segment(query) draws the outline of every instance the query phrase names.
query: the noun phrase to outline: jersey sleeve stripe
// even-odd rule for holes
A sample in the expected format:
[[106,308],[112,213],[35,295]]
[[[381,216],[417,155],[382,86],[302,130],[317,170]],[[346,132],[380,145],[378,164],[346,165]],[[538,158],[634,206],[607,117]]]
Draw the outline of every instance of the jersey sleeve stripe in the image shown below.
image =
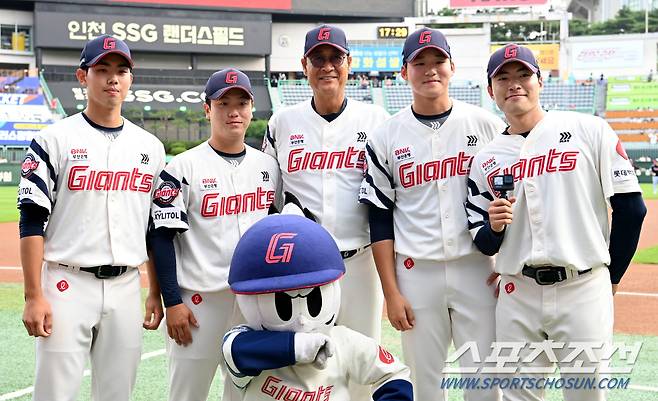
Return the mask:
[[390,184],[391,188],[394,188],[394,182],[393,178],[388,172],[381,164],[378,159],[375,153],[368,143],[367,145],[366,143],[366,150],[373,163],[387,178]]
[[372,187],[375,192],[375,194],[381,203],[389,210],[393,210],[395,206],[394,202],[387,197],[382,191],[378,189],[374,183],[373,177],[370,174],[366,173],[365,179],[368,184]]
[[57,189],[57,176],[53,167],[50,161],[50,158],[47,152],[33,139],[30,145],[30,149],[45,163],[49,171],[50,178],[53,182],[53,190],[56,191]]
[[51,199],[49,191],[46,184],[39,176],[35,174],[31,174],[27,179],[28,180],[36,185],[39,190],[48,198],[52,206],[52,199]]
[[164,181],[171,182],[179,189],[181,188],[181,182],[176,178],[164,170],[160,172],[160,179]]
[[266,128],[266,134],[265,136],[267,140],[271,145],[273,148],[275,145],[275,140],[271,134],[269,127],[268,125]]
[[465,208],[466,206],[467,211],[471,211],[475,212],[479,214],[483,217],[484,220],[488,221],[489,217],[488,212],[475,205],[469,201],[466,201]]
[[469,220],[468,222],[468,230],[471,230],[475,228],[480,227],[485,225],[485,222],[483,221],[478,221],[474,223],[471,223]]
[[479,188],[478,188],[476,182],[469,178],[468,181],[468,188],[471,194],[471,196],[478,196],[478,195],[483,197],[490,201],[494,201],[494,197],[487,191],[480,192]]

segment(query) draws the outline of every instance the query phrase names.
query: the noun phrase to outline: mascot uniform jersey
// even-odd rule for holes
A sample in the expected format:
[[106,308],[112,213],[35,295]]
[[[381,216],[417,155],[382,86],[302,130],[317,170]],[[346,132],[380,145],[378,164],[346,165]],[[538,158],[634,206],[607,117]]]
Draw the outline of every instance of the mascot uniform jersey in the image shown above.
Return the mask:
[[327,231],[317,224],[303,217],[292,215],[272,215],[258,222],[244,234],[235,251],[229,275],[229,284],[249,325],[235,327],[224,336],[223,354],[235,385],[244,390],[244,401],[286,400],[303,401],[336,400],[349,401],[348,384],[352,382],[372,386],[373,400],[413,400],[412,386],[409,380],[409,369],[380,346],[374,340],[344,326],[335,326],[340,304],[340,289],[339,280],[345,272],[344,264],[337,246]]

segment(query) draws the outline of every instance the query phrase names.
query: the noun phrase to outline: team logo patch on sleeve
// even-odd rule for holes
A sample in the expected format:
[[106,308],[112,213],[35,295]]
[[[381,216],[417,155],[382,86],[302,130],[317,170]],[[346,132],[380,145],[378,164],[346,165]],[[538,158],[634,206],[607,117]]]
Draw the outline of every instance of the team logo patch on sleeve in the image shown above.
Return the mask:
[[626,155],[625,149],[624,149],[620,139],[619,138],[616,146],[616,150],[618,154],[622,157],[627,160],[629,159],[627,153]]
[[39,163],[32,154],[27,154],[21,166],[21,175],[23,178],[27,178],[32,175],[33,172],[38,168],[39,164]]
[[166,182],[161,183],[157,190],[155,191],[154,195],[154,199],[162,203],[166,204],[170,204],[177,196],[180,191],[180,189],[176,187],[174,183],[169,181],[164,181]]
[[202,178],[201,180],[200,187],[201,191],[214,190],[218,189],[218,185],[217,178],[215,177],[210,177],[206,178]]

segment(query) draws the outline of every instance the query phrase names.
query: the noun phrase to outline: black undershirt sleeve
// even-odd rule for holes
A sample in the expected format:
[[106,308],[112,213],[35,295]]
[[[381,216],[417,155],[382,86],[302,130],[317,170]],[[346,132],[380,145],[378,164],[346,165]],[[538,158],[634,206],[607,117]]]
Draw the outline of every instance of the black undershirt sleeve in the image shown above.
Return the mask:
[[178,285],[176,271],[176,257],[174,244],[173,240],[178,230],[172,228],[160,227],[149,232],[149,242],[156,271],[160,286],[162,296],[165,307],[174,306],[183,302],[180,293],[180,289]]
[[502,244],[504,237],[505,229],[499,233],[493,231],[488,220],[487,220],[483,226],[479,229],[474,239],[475,246],[485,255],[491,256],[495,255],[499,250]]
[[384,240],[394,240],[394,231],[393,210],[379,208],[373,205],[369,204],[368,209],[371,243],[373,243]]
[[20,238],[31,236],[44,236],[44,227],[49,217],[49,213],[47,209],[41,206],[31,203],[20,204],[19,230]]
[[611,261],[609,267],[612,284],[618,284],[627,269],[636,250],[639,241],[642,223],[647,212],[641,193],[636,192],[632,193],[622,193],[613,195],[610,199],[612,213],[609,250]]

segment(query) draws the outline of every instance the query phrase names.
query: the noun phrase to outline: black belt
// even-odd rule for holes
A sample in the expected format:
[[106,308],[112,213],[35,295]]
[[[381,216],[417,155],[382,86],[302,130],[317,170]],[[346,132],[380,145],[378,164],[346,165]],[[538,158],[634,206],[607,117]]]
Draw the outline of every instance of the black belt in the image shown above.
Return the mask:
[[[105,279],[119,276],[123,274],[128,270],[128,266],[99,265],[101,266],[82,267],[78,267],[80,271],[86,272],[94,274],[96,278],[101,279]],[[61,266],[68,267],[73,267],[64,264],[60,264]]]
[[[548,266],[534,267],[525,265],[522,270],[522,275],[532,278],[540,285],[550,285],[567,280],[569,278],[567,274],[567,268],[560,266]],[[578,276],[592,271],[592,268],[578,272]]]
[[346,259],[350,258],[355,255],[362,250],[363,250],[369,247],[370,245],[371,244],[366,245],[366,246],[351,250],[344,251],[340,251],[342,258],[342,259]]

